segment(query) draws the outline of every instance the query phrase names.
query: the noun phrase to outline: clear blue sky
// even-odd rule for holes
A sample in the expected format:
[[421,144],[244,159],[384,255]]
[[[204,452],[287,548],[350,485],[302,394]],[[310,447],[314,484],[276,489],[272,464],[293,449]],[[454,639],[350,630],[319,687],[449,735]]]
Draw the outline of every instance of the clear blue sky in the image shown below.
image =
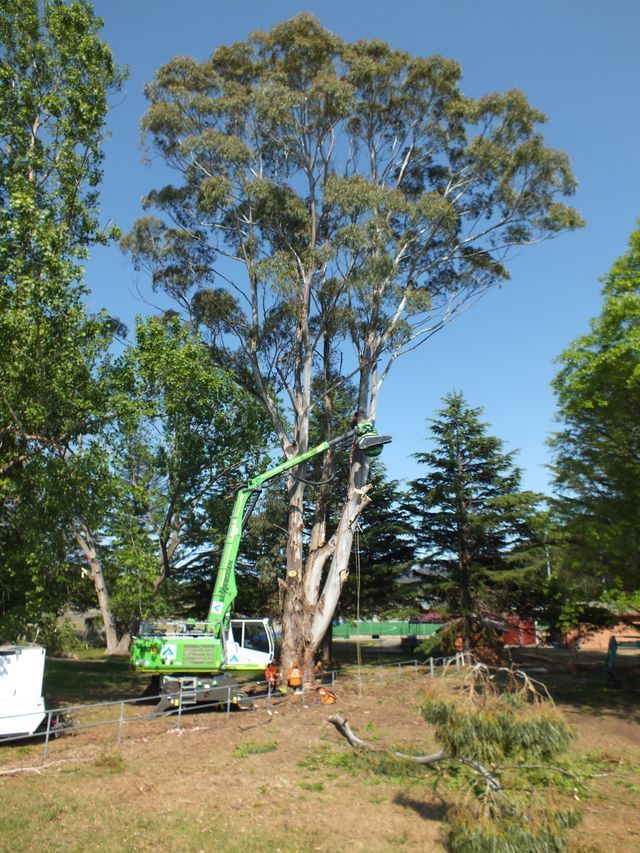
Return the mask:
[[[241,3],[212,0],[96,0],[94,9],[105,20],[104,35],[120,64],[128,65],[131,73],[124,95],[110,113],[102,202],[103,218],[116,221],[125,232],[141,212],[140,197],[163,181],[160,164],[143,164],[138,125],[146,106],[142,90],[160,65],[179,53],[203,60],[218,45],[233,42],[304,10],[314,13],[322,24],[346,39],[381,38],[395,47],[424,57],[437,52],[456,60],[463,66],[463,91],[470,96],[519,87],[549,118],[544,134],[548,144],[568,152],[580,186],[573,202],[588,222],[585,229],[521,251],[511,261],[512,281],[489,294],[421,348],[397,362],[383,390],[377,418],[378,427],[395,438],[384,454],[390,476],[402,479],[419,474],[410,454],[425,449],[426,423],[449,390],[462,391],[473,406],[482,406],[493,433],[504,440],[508,449],[518,449],[526,487],[546,491],[548,482],[546,438],[554,428],[554,399],[549,384],[557,369],[553,361],[572,339],[586,331],[601,305],[599,279],[622,252],[640,214],[640,171],[637,164],[640,135],[640,3],[636,0],[538,0],[533,4],[510,0],[396,0],[384,4],[378,0],[309,0],[304,5],[288,0],[247,0]],[[116,247],[96,251],[87,268],[91,310],[104,307],[128,323],[161,302]]]

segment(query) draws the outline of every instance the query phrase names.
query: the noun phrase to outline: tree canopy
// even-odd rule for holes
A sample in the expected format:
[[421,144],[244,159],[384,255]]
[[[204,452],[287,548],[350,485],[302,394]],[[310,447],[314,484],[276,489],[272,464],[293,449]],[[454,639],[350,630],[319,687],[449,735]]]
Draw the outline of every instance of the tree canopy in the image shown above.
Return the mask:
[[80,265],[92,244],[108,239],[98,220],[98,196],[108,95],[119,88],[122,76],[98,33],[101,24],[85,1],[66,4],[58,0],[43,5],[34,0],[6,0],[0,12],[0,448],[0,473],[20,463],[31,446],[45,448],[70,441],[86,429],[100,403],[98,386],[89,380],[112,329],[107,317],[90,318],[85,315]]
[[81,264],[91,245],[109,239],[98,219],[98,193],[109,96],[119,89],[123,78],[99,32],[101,25],[87,2],[7,0],[0,8],[0,541],[5,558],[1,566],[4,608],[22,608],[33,621],[54,610],[68,596],[72,576],[59,523],[60,496],[64,492],[54,475],[69,449],[103,421],[106,389],[98,380],[115,326],[105,314],[90,318],[85,311]]
[[[255,400],[237,387],[229,373],[213,365],[203,342],[174,317],[139,319],[136,326],[136,344],[128,347],[114,365],[112,378],[114,422],[105,435],[112,469],[118,476],[117,503],[102,526],[121,576],[137,579],[143,565],[147,565],[143,617],[155,615],[167,595],[181,611],[191,591],[181,589],[185,579],[182,566],[188,565],[187,579],[193,580],[194,573],[206,576],[210,593],[221,540],[228,521],[230,494],[264,462],[264,452],[272,437],[270,424]],[[228,492],[222,514],[218,510],[219,494]],[[132,522],[140,532],[138,539],[132,535]],[[142,558],[135,541],[146,556]]]
[[640,589],[640,353],[640,229],[631,234],[628,251],[614,263],[604,282],[602,311],[592,322],[590,331],[573,342],[559,357],[560,369],[554,381],[561,429],[552,440],[555,482],[560,496],[558,505],[565,534],[564,563],[582,589],[583,597],[637,593]]
[[258,459],[271,429],[260,407],[211,361],[202,341],[172,316],[138,323],[135,343],[124,347],[116,359],[110,346],[122,326],[103,311],[95,317],[87,314],[82,263],[96,243],[106,243],[117,231],[100,226],[99,195],[106,117],[110,96],[119,89],[123,78],[99,32],[102,24],[85,0],[8,2],[0,10],[0,546],[0,568],[2,636],[14,640],[54,620],[64,607],[99,604],[109,652],[126,650],[128,632],[142,616],[155,615],[183,605],[176,576],[183,561],[197,558],[210,578],[220,531],[208,503],[223,480],[232,486],[245,475],[244,463]]

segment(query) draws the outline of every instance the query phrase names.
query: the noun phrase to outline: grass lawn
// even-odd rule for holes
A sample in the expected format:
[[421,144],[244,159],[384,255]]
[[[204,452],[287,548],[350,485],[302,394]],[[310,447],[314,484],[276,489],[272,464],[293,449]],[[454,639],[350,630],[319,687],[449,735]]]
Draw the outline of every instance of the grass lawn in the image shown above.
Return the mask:
[[[462,674],[453,672],[432,682],[427,671],[376,666],[372,661],[400,661],[401,655],[363,649],[362,682],[353,679],[354,643],[335,643],[334,652],[347,660],[336,683],[337,704],[326,709],[312,697],[278,697],[271,706],[252,712],[187,714],[178,729],[175,717],[129,721],[120,744],[117,726],[91,728],[53,741],[45,760],[41,743],[0,747],[0,849],[15,851],[51,850],[154,851],[161,845],[175,851],[346,851],[444,850],[449,805],[465,793],[433,768],[387,766],[382,774],[377,761],[362,761],[326,721],[332,711],[344,715],[358,734],[379,747],[390,747],[414,754],[432,752],[436,746],[432,730],[418,713],[418,704],[435,689],[458,691]],[[576,734],[568,759],[584,779],[584,787],[559,790],[559,795],[582,813],[581,825],[572,834],[573,851],[640,852],[640,734],[637,675],[625,672],[620,692],[609,691],[599,670],[579,667],[576,673],[551,672],[537,676],[548,681],[552,694]],[[46,683],[48,707],[56,701],[67,703],[110,701],[140,694],[149,679],[130,673],[125,659],[83,655],[79,660],[52,659],[47,662]]]
[[149,682],[149,676],[129,671],[129,658],[119,657],[106,657],[97,649],[84,650],[78,654],[78,659],[47,657],[45,665],[44,692],[48,708],[94,702],[111,701],[139,696]]

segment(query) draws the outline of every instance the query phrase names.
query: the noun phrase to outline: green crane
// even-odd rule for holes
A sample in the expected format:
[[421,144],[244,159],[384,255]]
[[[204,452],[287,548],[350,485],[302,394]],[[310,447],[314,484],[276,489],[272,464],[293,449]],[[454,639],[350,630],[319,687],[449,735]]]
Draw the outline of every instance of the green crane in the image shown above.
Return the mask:
[[237,590],[235,568],[243,531],[261,493],[264,484],[335,446],[353,443],[368,456],[377,456],[391,437],[377,434],[371,422],[363,422],[341,436],[324,442],[254,477],[237,493],[228,528],[207,618],[204,622],[174,620],[162,623],[142,623],[139,636],[133,639],[130,658],[132,669],[162,677],[160,692],[162,698],[157,711],[167,710],[181,705],[230,700],[240,705],[247,704],[248,698],[237,687],[230,674],[254,675],[264,670],[273,659],[275,651],[274,633],[268,618],[232,619],[231,613]]

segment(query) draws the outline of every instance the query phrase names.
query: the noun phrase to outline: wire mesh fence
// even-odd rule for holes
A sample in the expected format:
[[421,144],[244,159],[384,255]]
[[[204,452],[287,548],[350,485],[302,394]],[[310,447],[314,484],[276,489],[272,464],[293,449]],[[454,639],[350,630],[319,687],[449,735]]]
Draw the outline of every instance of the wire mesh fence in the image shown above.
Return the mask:
[[[158,715],[151,706],[163,699],[162,694],[111,701],[60,707],[46,711],[44,719],[34,733],[18,732],[0,737],[0,743],[3,747],[30,743],[42,745],[44,759],[48,758],[51,742],[60,736],[80,736],[85,732],[97,729],[114,732],[117,745],[135,734],[151,735],[166,731],[168,726],[161,721],[170,721],[170,729],[181,729],[186,715],[193,711],[215,711],[224,719],[229,719],[233,709],[233,699],[236,687],[229,686],[223,699],[195,704],[185,701],[181,690],[175,697],[175,707]],[[444,674],[451,668],[459,669],[471,664],[471,656],[466,652],[447,657],[431,657],[423,661],[414,658],[391,663],[367,664],[365,675],[360,668],[354,673],[341,670],[330,670],[322,673],[321,680],[332,687],[338,682],[355,681],[361,691],[362,684],[394,674],[399,681],[411,674],[417,676],[421,674],[431,678]],[[252,682],[251,699],[255,709],[271,710],[275,703],[283,699],[282,693],[267,682]],[[0,715],[4,730],[11,730],[11,719],[23,721],[30,714],[21,714],[19,718]],[[301,696],[312,691],[303,687]]]

